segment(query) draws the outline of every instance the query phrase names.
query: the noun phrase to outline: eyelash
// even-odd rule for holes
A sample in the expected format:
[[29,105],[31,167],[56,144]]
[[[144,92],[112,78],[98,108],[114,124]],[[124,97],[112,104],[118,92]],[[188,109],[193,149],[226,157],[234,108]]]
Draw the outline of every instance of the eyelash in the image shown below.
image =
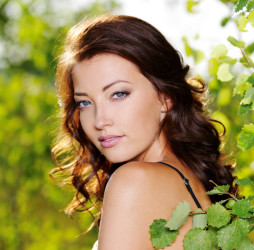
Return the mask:
[[[122,100],[126,98],[130,93],[126,91],[118,91],[112,94],[112,99],[115,100]],[[80,101],[76,103],[76,105],[79,109],[83,109],[87,107],[90,103],[91,105],[91,102],[86,100],[82,100],[84,101]],[[120,98],[119,96],[117,97],[115,97],[113,96],[118,95],[121,94]],[[87,104],[82,107],[81,105],[84,104],[85,103]]]
[[80,101],[76,103],[76,106],[80,109],[86,108],[88,105],[86,105],[82,107],[81,108],[82,103],[91,103],[91,102],[86,100],[84,101]]
[[[130,93],[126,91],[118,91],[114,93],[113,92],[112,98],[115,100],[119,100],[120,99],[121,100],[126,98]],[[116,97],[114,98],[115,95],[117,95],[120,94],[122,95],[120,97]]]

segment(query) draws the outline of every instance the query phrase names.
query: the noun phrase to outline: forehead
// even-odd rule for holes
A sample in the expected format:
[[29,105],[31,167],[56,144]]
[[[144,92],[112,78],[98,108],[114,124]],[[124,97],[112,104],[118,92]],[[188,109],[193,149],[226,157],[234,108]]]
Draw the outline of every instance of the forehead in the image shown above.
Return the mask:
[[72,76],[74,84],[74,88],[78,88],[82,86],[86,85],[86,87],[97,85],[99,84],[103,86],[104,85],[117,80],[136,81],[139,77],[144,77],[140,72],[138,67],[133,63],[129,61],[124,58],[114,54],[104,53],[106,54],[99,54],[89,59],[86,59],[75,65],[73,69]]

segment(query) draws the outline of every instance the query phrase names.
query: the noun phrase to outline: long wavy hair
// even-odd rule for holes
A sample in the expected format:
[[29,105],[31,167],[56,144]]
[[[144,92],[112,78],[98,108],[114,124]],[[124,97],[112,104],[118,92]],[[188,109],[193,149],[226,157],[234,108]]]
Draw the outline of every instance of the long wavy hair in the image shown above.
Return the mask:
[[[190,66],[183,64],[181,55],[171,45],[158,30],[146,22],[134,17],[122,15],[109,15],[90,20],[83,20],[72,28],[67,35],[63,52],[59,58],[56,76],[56,82],[60,107],[61,126],[60,133],[57,137],[52,151],[52,155],[58,167],[52,170],[50,175],[61,175],[65,183],[73,185],[76,189],[76,196],[65,210],[70,216],[74,210],[91,212],[95,207],[97,212],[93,224],[99,221],[105,186],[111,175],[120,164],[111,164],[90,141],[82,129],[79,119],[79,111],[74,99],[72,72],[75,64],[101,53],[112,53],[120,56],[135,64],[143,75],[152,83],[158,92],[170,98],[173,104],[171,108],[167,113],[161,125],[161,130],[165,132],[166,139],[174,154],[189,167],[202,183],[206,190],[210,190],[215,186],[209,181],[211,180],[219,185],[228,184],[232,187],[233,178],[231,165],[223,165],[220,150],[221,141],[220,136],[215,127],[216,120],[209,119],[205,96],[206,90],[204,83],[200,80],[194,79],[187,79],[187,74]],[[214,195],[210,197],[213,203],[219,200],[223,197]]]

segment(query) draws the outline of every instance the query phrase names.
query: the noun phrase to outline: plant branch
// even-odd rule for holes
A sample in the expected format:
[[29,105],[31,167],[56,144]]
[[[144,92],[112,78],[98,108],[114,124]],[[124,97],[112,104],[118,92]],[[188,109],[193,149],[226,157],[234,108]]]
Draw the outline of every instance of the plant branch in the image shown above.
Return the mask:
[[245,59],[247,63],[250,67],[254,68],[254,65],[250,62],[245,53],[243,49],[241,47],[240,50],[244,59]]
[[215,185],[217,187],[223,191],[230,196],[235,200],[238,201],[238,198],[234,195],[230,193],[226,190],[222,188],[213,181],[212,180],[208,180]]

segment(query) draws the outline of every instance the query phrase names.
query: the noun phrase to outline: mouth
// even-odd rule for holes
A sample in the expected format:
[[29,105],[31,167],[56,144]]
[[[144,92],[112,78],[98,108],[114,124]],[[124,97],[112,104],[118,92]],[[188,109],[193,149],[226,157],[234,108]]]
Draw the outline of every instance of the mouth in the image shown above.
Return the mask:
[[100,136],[98,139],[102,147],[107,148],[111,147],[115,145],[121,140],[123,136],[107,135],[109,136]]

